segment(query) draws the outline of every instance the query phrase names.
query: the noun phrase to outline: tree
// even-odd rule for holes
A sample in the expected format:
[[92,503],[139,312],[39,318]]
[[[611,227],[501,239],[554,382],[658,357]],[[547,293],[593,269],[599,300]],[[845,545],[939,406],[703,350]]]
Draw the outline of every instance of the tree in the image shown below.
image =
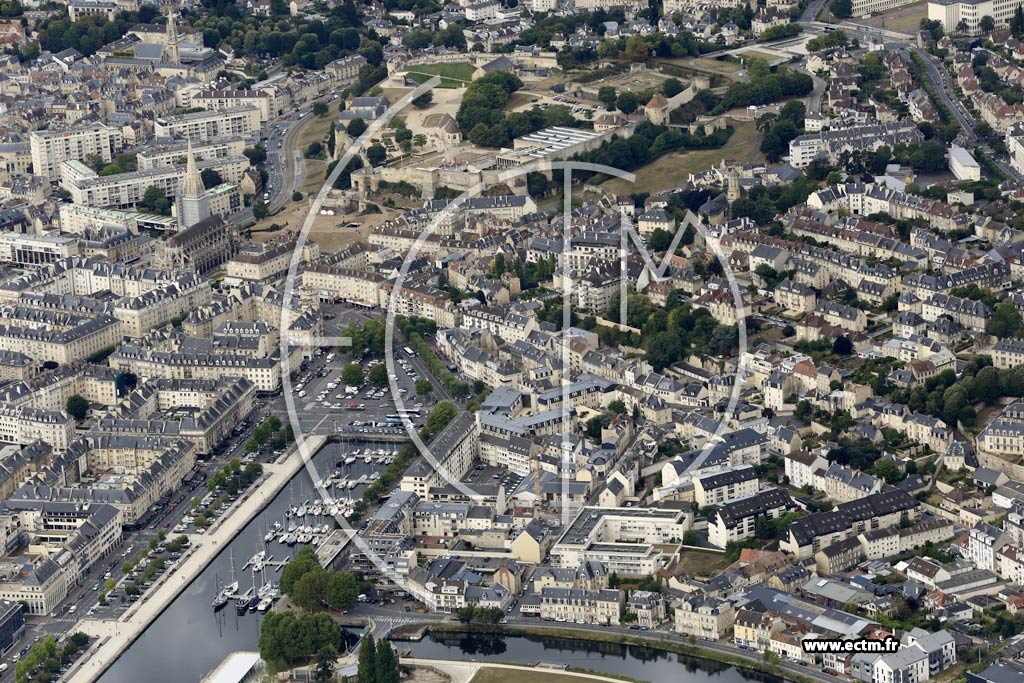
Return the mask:
[[298,202],[302,200],[303,196],[301,192],[299,191],[295,191],[292,195],[292,201],[294,202]]
[[1024,328],[1024,318],[1011,302],[1003,302],[996,307],[992,317],[986,325],[986,332],[1000,339],[1004,338],[1020,336]]
[[377,663],[376,649],[373,637],[368,634],[361,641],[358,653],[357,683],[377,683],[376,667]]
[[316,568],[301,576],[296,582],[288,596],[292,602],[306,610],[314,609],[319,603],[322,597],[326,595],[330,580],[329,573],[321,568]]
[[811,416],[813,411],[811,403],[805,399],[798,402],[794,414],[796,418],[805,424],[810,424]]
[[639,100],[631,91],[624,91],[618,95],[616,102],[617,108],[625,114],[628,115],[636,111],[639,105]]
[[243,150],[243,154],[248,157],[253,164],[258,165],[264,163],[267,158],[267,153],[265,148],[262,144],[258,144],[253,147],[247,148]]
[[830,8],[831,13],[837,18],[843,19],[851,17],[853,11],[852,0],[832,0]]
[[215,169],[204,169],[200,174],[203,185],[205,189],[210,189],[223,183],[222,177]]
[[851,341],[845,336],[840,336],[835,339],[832,346],[832,351],[837,355],[843,356],[848,355],[853,352],[853,345]]
[[599,90],[597,96],[598,100],[604,104],[608,110],[614,110],[617,94],[616,89],[612,86],[602,86]]
[[870,474],[883,479],[889,484],[894,484],[902,479],[902,473],[898,465],[892,460],[885,459],[876,461],[869,471]]
[[390,644],[387,640],[383,638],[376,643],[376,666],[375,675],[376,683],[399,683],[399,677],[398,660]]
[[66,412],[77,421],[83,420],[87,415],[89,407],[88,401],[80,395],[76,394],[68,397],[66,404]]
[[411,102],[416,108],[423,109],[429,107],[432,102],[432,91],[428,91],[411,100]]
[[367,379],[372,386],[379,389],[388,386],[388,373],[386,365],[380,363],[371,367],[367,375]]
[[342,382],[347,385],[356,386],[361,386],[363,382],[364,378],[362,367],[356,363],[348,363],[343,369],[341,376]]
[[315,116],[319,117],[323,117],[327,115],[329,110],[327,103],[323,102],[315,102],[312,108],[312,112]]
[[252,207],[253,215],[256,220],[263,220],[269,216],[269,209],[265,203],[261,200],[257,200]]
[[1011,20],[1010,25],[1011,31],[1016,38],[1024,34],[1024,7],[1018,5]]
[[995,22],[992,16],[984,15],[979,22],[979,27],[983,33],[989,33],[994,30],[995,26]]
[[155,185],[150,185],[145,190],[142,198],[138,203],[138,207],[162,215],[170,215],[171,204],[162,189]]
[[379,166],[385,162],[387,158],[387,152],[383,145],[379,143],[375,143],[366,149],[366,156],[369,163],[373,166]]
[[617,399],[610,402],[608,407],[609,411],[617,415],[621,415],[626,413],[626,406],[622,400]]
[[662,94],[669,98],[673,97],[684,90],[683,84],[677,78],[668,78],[662,84]]
[[457,410],[454,404],[449,401],[443,401],[436,406],[428,417],[425,423],[425,430],[430,434],[436,434],[445,428],[457,415]]
[[316,665],[314,669],[314,680],[324,682],[333,681],[335,670],[335,663],[337,659],[337,649],[327,644],[316,652]]
[[349,572],[333,572],[329,579],[325,598],[334,610],[347,610],[354,606],[358,600],[359,586],[354,576]]
[[415,388],[417,395],[422,397],[429,396],[433,391],[433,385],[429,379],[424,378],[419,380],[415,384]]
[[365,132],[367,125],[365,121],[359,117],[349,122],[345,131],[353,138],[357,138]]

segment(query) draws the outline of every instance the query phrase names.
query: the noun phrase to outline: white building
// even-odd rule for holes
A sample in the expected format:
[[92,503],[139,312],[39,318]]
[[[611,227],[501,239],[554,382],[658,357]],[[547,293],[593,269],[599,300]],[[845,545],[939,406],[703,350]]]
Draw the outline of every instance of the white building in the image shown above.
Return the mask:
[[981,179],[981,169],[979,164],[966,149],[958,146],[951,146],[948,155],[948,165],[950,170],[958,180],[967,181],[975,181]]
[[70,130],[55,130],[33,131],[30,135],[30,144],[33,172],[51,181],[59,180],[61,173],[61,163],[67,160],[83,160],[92,155],[97,155],[104,163],[109,163],[124,146],[124,141],[120,129],[110,127],[101,123],[93,123]]

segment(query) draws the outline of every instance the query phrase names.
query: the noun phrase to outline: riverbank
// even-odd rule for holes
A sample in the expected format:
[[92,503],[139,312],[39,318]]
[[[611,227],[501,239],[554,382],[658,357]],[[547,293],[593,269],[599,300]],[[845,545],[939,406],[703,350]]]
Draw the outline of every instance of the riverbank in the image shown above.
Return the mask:
[[532,683],[589,683],[595,681],[602,683],[623,683],[623,679],[587,672],[581,672],[562,668],[508,664],[469,662],[414,658],[404,658],[401,664],[416,667],[421,667],[440,672],[449,677],[450,683],[512,683],[521,676],[528,675]]
[[711,648],[711,643],[706,646],[690,643],[666,633],[654,631],[630,633],[593,631],[576,628],[545,625],[518,624],[514,625],[485,625],[445,622],[425,624],[410,624],[395,628],[389,637],[393,640],[413,640],[421,638],[428,633],[476,634],[485,633],[500,634],[506,636],[532,636],[569,639],[629,646],[638,646],[675,654],[727,664],[741,669],[775,676],[796,683],[819,683],[837,680],[823,674],[819,678],[765,662],[759,654],[741,654]]
[[75,628],[97,639],[97,643],[82,660],[82,664],[67,679],[73,683],[93,683],[141,636],[150,625],[204,570],[244,527],[264,509],[284,487],[327,442],[327,436],[314,436],[307,439],[276,463],[264,465],[264,478],[252,487],[249,492],[206,533],[190,535],[191,547],[190,555],[181,559],[164,577],[159,585],[155,586],[127,612],[116,620],[82,620]]

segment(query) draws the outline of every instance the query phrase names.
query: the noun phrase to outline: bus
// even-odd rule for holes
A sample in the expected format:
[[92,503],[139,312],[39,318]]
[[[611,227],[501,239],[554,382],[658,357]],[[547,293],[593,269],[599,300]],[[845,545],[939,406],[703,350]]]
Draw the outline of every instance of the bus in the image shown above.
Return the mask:
[[415,357],[415,353],[410,347],[406,346],[403,349],[404,353],[410,358]]
[[421,415],[421,410],[417,409],[398,409],[398,415],[413,418],[419,418]]
[[385,419],[386,424],[399,424],[402,422],[402,418],[397,415],[388,415]]

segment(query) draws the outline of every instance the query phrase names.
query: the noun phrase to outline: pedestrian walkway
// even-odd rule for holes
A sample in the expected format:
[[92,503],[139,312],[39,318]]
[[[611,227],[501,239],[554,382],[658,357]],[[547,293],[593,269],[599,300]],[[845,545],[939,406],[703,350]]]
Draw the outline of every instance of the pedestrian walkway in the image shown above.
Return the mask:
[[170,572],[126,613],[116,620],[87,619],[80,621],[76,629],[98,638],[99,644],[80,660],[78,668],[66,679],[74,683],[93,683],[134,642],[166,607],[191,583],[250,520],[257,516],[304,465],[327,441],[326,437],[313,436],[304,440],[300,447],[283,457],[283,462],[264,465],[265,479],[250,489],[251,493],[204,535],[190,535],[191,545],[189,554],[181,559]]
[[524,676],[534,673],[539,669],[548,670],[552,673],[591,681],[599,681],[605,683],[622,683],[622,679],[614,678],[597,674],[584,673],[575,671],[568,671],[554,667],[547,669],[541,665],[533,667],[513,664],[487,663],[411,658],[406,657],[401,660],[403,665],[430,667],[449,675],[452,683],[469,683],[482,668],[489,668],[508,669],[522,672]]

